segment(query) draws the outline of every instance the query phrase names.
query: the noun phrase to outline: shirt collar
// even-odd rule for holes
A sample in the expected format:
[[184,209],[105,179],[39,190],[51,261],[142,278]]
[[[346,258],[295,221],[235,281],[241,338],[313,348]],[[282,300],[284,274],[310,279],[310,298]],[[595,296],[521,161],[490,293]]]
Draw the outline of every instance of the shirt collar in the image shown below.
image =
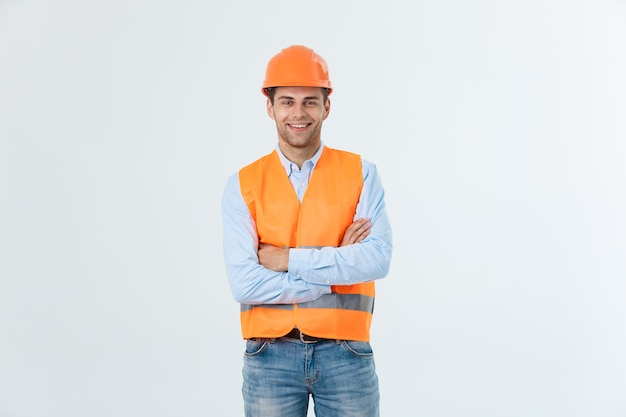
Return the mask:
[[[298,171],[300,170],[296,164],[287,159],[280,149],[278,143],[276,146],[276,150],[282,165],[284,168],[288,176],[290,176],[291,172],[295,170]],[[325,146],[322,141],[318,150],[313,157],[309,160],[305,161],[305,163],[310,161],[314,168],[318,161],[321,156],[324,146]]]

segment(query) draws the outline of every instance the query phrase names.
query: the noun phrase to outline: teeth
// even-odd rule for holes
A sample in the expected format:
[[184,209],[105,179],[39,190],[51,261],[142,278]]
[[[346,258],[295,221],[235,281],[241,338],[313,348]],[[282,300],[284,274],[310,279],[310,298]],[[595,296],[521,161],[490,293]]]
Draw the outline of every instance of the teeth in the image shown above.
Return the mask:
[[299,125],[293,124],[291,124],[292,127],[297,128],[302,128],[306,127],[306,124]]

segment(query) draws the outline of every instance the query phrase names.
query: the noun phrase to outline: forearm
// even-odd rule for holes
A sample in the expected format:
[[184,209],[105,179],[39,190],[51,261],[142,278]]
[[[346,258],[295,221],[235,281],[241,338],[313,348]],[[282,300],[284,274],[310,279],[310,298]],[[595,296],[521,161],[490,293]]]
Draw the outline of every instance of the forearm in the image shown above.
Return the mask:
[[271,271],[257,264],[250,263],[242,266],[227,265],[227,273],[232,293],[237,302],[245,304],[290,304],[315,300],[322,295],[330,292],[330,288],[326,285],[320,285],[307,282],[288,273]]
[[365,282],[385,277],[389,271],[392,249],[390,235],[388,239],[367,239],[360,243],[343,247],[326,247],[319,249],[291,249],[289,259],[289,272],[298,278],[303,279],[311,284],[340,285],[348,285]]

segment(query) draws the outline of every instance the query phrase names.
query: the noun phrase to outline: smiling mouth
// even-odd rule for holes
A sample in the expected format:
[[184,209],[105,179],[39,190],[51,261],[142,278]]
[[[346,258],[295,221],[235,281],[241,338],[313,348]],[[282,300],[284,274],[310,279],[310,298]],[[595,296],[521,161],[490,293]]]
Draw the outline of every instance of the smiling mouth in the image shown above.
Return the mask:
[[291,128],[296,129],[303,129],[309,126],[309,124],[307,123],[292,124],[294,123],[290,124],[288,124]]

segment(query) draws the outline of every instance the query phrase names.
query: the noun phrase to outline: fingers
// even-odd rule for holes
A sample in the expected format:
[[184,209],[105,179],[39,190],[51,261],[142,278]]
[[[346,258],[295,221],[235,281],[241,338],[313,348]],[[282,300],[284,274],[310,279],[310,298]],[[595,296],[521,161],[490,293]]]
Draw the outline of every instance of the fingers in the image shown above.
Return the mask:
[[280,272],[284,272],[288,270],[289,256],[289,248],[281,248],[268,244],[259,244],[258,254],[259,264],[274,271]]
[[347,228],[340,246],[346,246],[352,244],[359,243],[369,235],[372,224],[368,218],[360,218],[356,220]]

